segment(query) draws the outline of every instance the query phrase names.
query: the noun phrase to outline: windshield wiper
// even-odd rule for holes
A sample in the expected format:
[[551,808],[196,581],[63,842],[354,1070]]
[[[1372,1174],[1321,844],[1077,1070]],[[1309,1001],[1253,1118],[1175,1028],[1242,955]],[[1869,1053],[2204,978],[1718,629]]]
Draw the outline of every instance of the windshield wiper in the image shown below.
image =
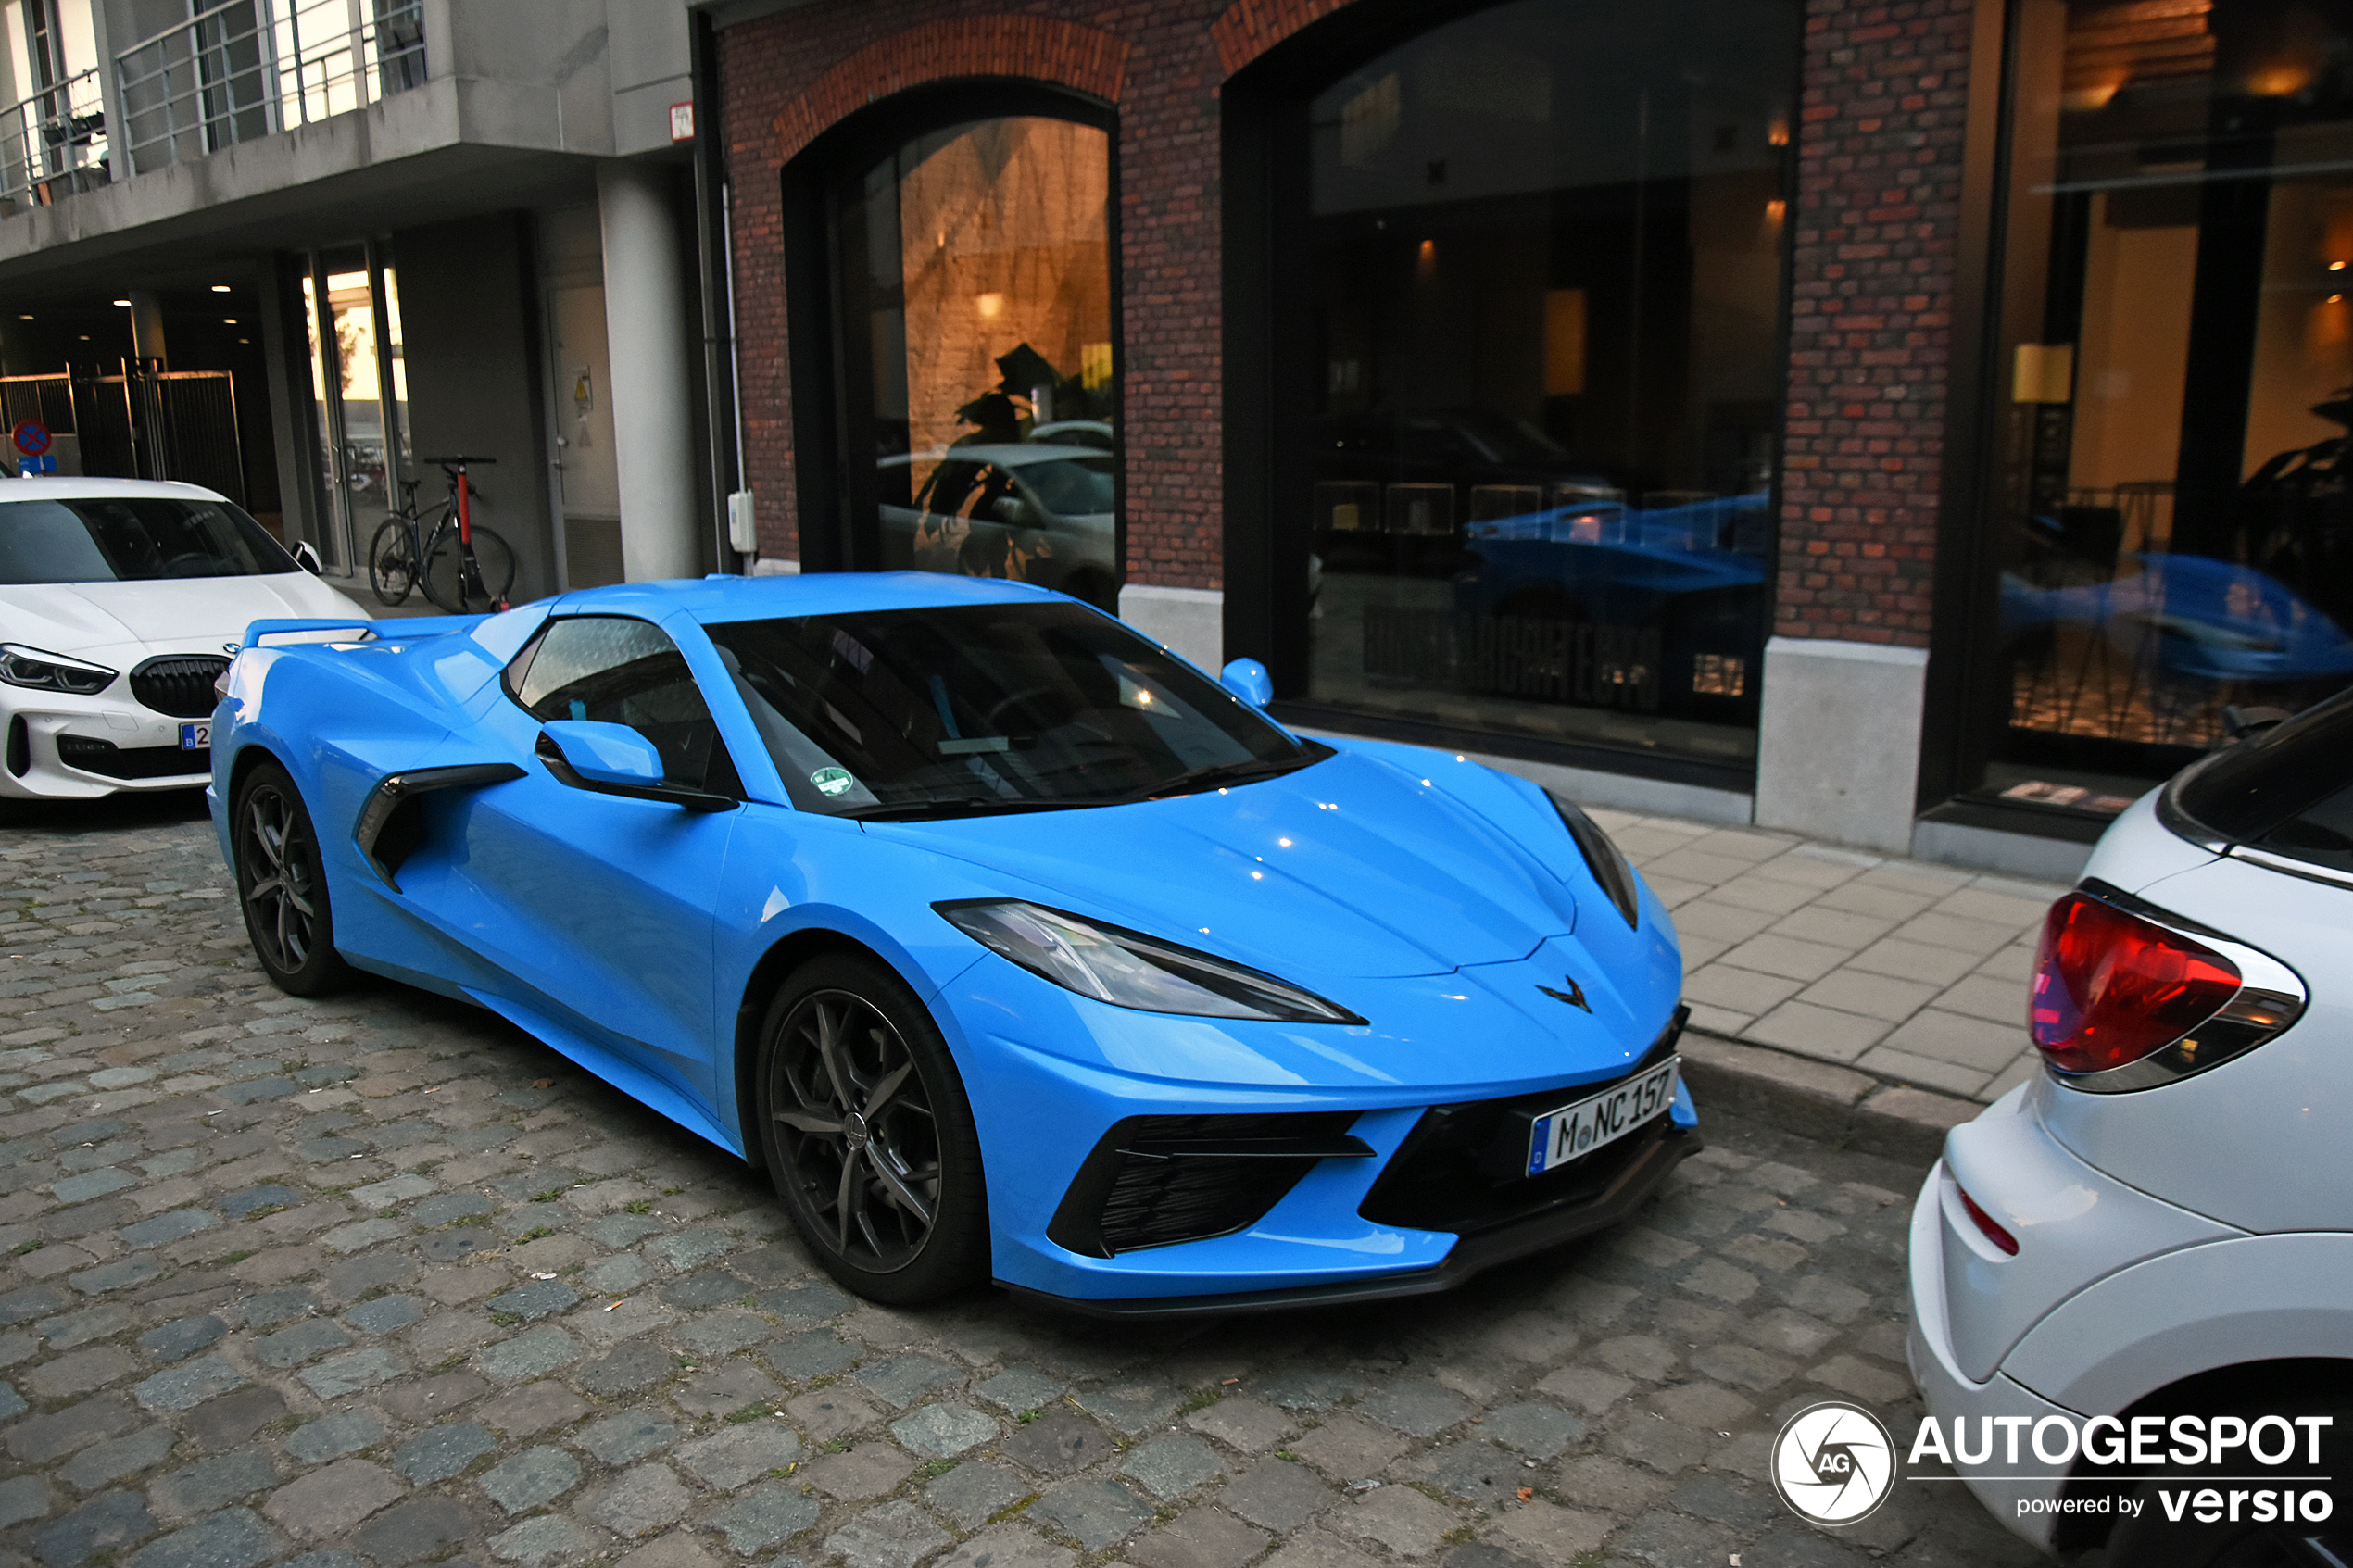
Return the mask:
[[1295,771],[1319,759],[1311,755],[1286,759],[1250,759],[1202,766],[1100,804],[1126,804],[1188,793],[1236,783],[1250,782]]
[[928,798],[924,800],[884,802],[848,809],[832,814],[859,821],[907,821],[937,816],[949,817],[1024,812],[1066,809],[1095,803],[1084,801],[1049,801],[988,797],[967,796]]

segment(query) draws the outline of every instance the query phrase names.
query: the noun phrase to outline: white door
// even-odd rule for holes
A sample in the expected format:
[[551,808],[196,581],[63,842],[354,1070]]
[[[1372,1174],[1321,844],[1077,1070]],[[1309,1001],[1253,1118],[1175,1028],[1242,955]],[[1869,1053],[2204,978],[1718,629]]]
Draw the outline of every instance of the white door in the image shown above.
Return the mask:
[[602,286],[580,286],[550,290],[551,385],[554,393],[559,465],[570,586],[584,587],[623,580],[618,483],[604,295]]

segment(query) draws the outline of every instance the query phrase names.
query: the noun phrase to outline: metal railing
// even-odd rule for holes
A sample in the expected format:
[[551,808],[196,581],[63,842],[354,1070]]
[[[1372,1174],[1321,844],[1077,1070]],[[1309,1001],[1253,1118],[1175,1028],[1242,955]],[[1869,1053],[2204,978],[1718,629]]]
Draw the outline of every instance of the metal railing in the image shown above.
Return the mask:
[[107,182],[108,150],[99,69],[94,67],[0,110],[0,210],[14,210],[18,205],[48,206],[59,195]]
[[123,52],[116,61],[125,150],[134,173],[199,157],[220,148],[342,114],[423,82],[426,77],[422,0],[225,0]]

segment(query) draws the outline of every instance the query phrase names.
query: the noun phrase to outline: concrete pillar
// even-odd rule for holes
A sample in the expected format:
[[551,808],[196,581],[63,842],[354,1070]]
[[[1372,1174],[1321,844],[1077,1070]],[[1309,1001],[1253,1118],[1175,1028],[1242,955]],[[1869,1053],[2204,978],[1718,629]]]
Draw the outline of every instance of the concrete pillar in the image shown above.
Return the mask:
[[1768,644],[1764,664],[1755,803],[1755,823],[1894,854],[1911,853],[1918,781],[1927,653],[1922,649],[1828,639],[1774,637]]
[[692,418],[693,376],[681,242],[663,169],[644,164],[610,159],[598,165],[598,182],[624,573],[630,582],[691,576],[702,571],[701,529],[696,512]]
[[160,298],[153,290],[129,290],[134,358],[168,363],[168,353]]

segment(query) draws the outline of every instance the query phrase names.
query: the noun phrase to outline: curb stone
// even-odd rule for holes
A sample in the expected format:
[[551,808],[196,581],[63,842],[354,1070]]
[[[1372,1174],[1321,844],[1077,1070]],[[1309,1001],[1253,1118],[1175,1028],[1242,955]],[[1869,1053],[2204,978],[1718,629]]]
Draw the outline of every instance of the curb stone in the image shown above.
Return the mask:
[[1681,1043],[1685,1077],[1705,1105],[1765,1120],[1799,1135],[1874,1153],[1927,1163],[1940,1157],[1947,1131],[1974,1118],[1985,1108],[1972,1101],[1913,1087],[1891,1085],[1870,1074],[1687,1029]]

